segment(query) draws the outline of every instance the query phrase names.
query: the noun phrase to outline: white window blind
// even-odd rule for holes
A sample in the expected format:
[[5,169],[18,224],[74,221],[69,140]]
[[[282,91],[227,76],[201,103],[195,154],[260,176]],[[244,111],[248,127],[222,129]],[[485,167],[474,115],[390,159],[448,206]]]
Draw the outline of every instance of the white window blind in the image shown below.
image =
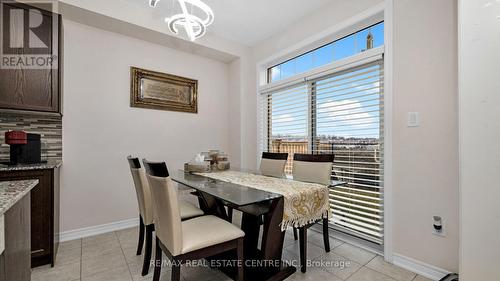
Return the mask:
[[293,153],[332,154],[336,155],[331,178],[348,183],[331,190],[330,199],[333,216],[330,221],[334,227],[371,241],[381,244],[383,240],[383,125],[383,60],[380,58],[371,62],[360,65],[311,80],[307,78],[302,82],[266,93],[261,95],[262,125],[263,130],[261,138],[262,150],[272,152],[287,152],[290,156],[286,169],[287,174],[292,174]]

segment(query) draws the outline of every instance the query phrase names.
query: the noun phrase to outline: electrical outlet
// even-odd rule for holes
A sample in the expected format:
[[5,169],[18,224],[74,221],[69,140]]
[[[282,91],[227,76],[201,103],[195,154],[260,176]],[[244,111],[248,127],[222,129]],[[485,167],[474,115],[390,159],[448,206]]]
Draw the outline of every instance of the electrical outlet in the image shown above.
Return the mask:
[[444,237],[445,236],[445,224],[443,218],[440,216],[433,216],[432,221],[433,225],[432,226],[432,233],[435,235]]

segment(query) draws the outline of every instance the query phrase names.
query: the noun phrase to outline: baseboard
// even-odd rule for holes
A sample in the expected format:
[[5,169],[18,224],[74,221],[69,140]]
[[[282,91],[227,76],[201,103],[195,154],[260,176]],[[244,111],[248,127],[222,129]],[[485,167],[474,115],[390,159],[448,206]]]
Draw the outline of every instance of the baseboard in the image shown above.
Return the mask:
[[89,227],[72,230],[63,232],[60,233],[60,242],[62,242],[74,240],[87,237],[106,233],[120,230],[133,227],[139,225],[139,218],[131,219],[106,224]]
[[414,259],[397,254],[394,254],[394,258],[393,263],[398,266],[418,274],[429,279],[438,281],[444,277],[451,272],[449,272],[443,269],[430,265]]

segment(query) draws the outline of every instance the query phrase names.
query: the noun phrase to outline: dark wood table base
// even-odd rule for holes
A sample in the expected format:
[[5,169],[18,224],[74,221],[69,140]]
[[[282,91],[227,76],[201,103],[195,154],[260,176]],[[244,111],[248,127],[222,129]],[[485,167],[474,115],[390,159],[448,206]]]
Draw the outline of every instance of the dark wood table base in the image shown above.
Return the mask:
[[[282,262],[282,255],[284,238],[285,232],[281,232],[281,225],[284,209],[284,198],[281,197],[262,204],[245,206],[240,208],[232,205],[232,207],[243,212],[241,229],[245,232],[244,244],[245,270],[245,280],[274,281],[284,280],[296,272],[296,267],[289,266]],[[228,219],[228,215],[223,207],[225,204],[220,200],[206,193],[200,192],[196,192],[200,200],[200,206],[206,214],[217,216],[224,219]],[[231,278],[235,277],[235,268],[230,268],[224,267],[219,269]],[[262,238],[261,249],[257,248],[261,223],[263,220],[263,234]],[[231,259],[229,256],[214,256],[209,260],[218,260]],[[273,260],[272,264],[280,264],[279,266],[267,267],[259,265]]]

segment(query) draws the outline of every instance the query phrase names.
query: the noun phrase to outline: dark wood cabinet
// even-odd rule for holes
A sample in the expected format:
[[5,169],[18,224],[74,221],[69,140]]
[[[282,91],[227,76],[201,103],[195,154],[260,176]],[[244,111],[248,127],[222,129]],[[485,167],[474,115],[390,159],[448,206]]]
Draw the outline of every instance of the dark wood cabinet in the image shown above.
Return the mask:
[[[23,4],[8,2],[2,0],[1,18],[4,24],[2,32],[3,36],[2,52],[3,56],[0,69],[0,109],[35,111],[40,112],[61,113],[61,96],[62,48],[61,44],[62,26],[61,16],[44,10]],[[53,62],[51,67],[49,61]]]
[[59,167],[54,169],[15,171],[4,171],[0,172],[0,181],[9,181],[35,179],[39,179],[39,184],[30,191],[31,197],[31,266],[35,267],[47,264],[54,265],[59,242],[59,196],[60,192],[59,181]]
[[0,257],[0,281],[27,281],[31,280],[30,259],[30,196],[29,194],[25,196],[4,214],[5,224],[5,250]]

